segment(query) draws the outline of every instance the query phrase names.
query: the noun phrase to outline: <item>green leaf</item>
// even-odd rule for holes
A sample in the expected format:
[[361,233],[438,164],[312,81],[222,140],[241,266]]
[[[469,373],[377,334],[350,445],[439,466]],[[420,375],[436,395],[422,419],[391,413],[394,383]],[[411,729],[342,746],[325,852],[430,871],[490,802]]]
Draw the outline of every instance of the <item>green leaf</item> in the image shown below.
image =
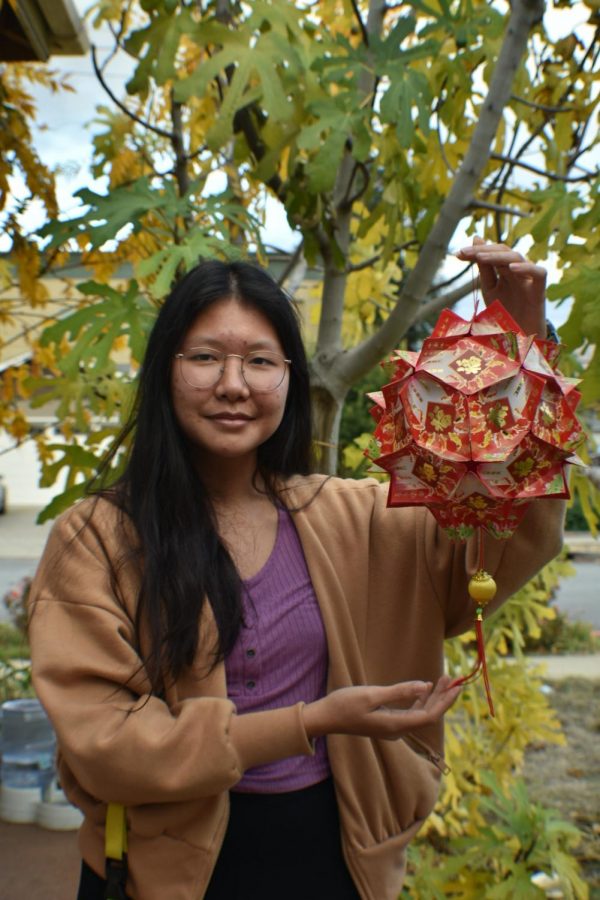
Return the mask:
[[427,78],[421,73],[410,69],[397,75],[382,99],[380,108],[382,121],[395,125],[399,141],[401,147],[406,148],[410,147],[414,136],[413,107],[416,107],[419,124],[424,134],[428,134],[430,113],[431,92]]
[[49,223],[40,230],[41,238],[51,237],[46,249],[54,249],[76,234],[85,234],[89,236],[91,248],[99,248],[108,241],[114,239],[122,228],[130,225],[137,231],[140,226],[140,218],[149,211],[162,209],[168,200],[163,192],[153,189],[148,178],[142,177],[131,184],[123,185],[112,190],[106,195],[99,194],[88,188],[83,188],[75,194],[87,208],[80,215],[69,220]]
[[107,367],[117,339],[126,336],[129,340],[133,359],[141,360],[146,339],[154,319],[155,309],[139,290],[137,281],[132,280],[125,291],[116,290],[108,285],[90,281],[77,285],[80,292],[86,296],[101,297],[101,301],[92,303],[61,319],[43,331],[40,340],[43,347],[51,343],[60,343],[64,336],[73,344],[72,349],[61,357],[60,365],[65,374],[76,378],[82,366],[93,366],[101,370]]
[[157,84],[163,85],[169,80],[173,79],[176,73],[175,60],[181,35],[181,24],[179,16],[166,22],[166,27],[162,35],[160,47],[156,59],[154,74]]
[[214,150],[218,150],[233,133],[233,119],[235,114],[242,105],[247,105],[262,96],[260,91],[257,87],[252,91],[246,92],[247,85],[254,68],[251,56],[252,51],[248,50],[239,61],[225,95],[217,121],[207,134],[207,145]]
[[75,502],[85,496],[86,490],[86,482],[81,482],[70,487],[53,498],[39,513],[36,520],[38,524],[42,524],[55,518],[63,512],[70,508]]

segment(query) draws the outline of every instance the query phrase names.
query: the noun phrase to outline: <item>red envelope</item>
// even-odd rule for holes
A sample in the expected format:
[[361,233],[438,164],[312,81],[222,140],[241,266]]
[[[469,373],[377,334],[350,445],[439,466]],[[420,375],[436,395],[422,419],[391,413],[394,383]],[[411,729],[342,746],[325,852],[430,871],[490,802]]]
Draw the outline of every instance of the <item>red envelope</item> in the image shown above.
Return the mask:
[[525,335],[498,300],[468,321],[445,309],[419,352],[397,351],[391,360],[395,365],[394,378],[379,391],[370,395],[376,404],[371,411],[376,423],[374,435],[378,456],[370,456],[375,464],[390,474],[388,506],[426,505],[451,538],[465,540],[480,526],[499,539],[511,536],[532,499],[569,497],[565,467],[578,460],[572,455],[584,437],[575,411],[580,399],[575,380],[564,377],[557,368],[560,346]]

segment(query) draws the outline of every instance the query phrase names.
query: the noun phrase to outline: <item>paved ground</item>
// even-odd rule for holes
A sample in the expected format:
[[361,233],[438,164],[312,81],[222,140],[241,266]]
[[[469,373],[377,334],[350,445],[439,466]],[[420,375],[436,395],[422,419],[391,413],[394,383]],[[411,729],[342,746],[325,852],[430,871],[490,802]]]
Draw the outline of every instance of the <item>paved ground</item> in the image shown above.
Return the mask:
[[8,824],[0,820],[0,900],[75,900],[79,878],[80,857],[77,847],[77,832],[57,832],[45,830],[33,825]]

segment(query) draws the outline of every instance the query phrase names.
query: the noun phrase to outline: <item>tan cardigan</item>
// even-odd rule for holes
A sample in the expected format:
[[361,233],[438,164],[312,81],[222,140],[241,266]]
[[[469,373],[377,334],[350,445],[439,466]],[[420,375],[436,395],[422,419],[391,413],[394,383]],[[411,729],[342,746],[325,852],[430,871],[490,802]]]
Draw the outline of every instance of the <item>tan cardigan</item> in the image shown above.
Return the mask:
[[[79,841],[84,859],[100,874],[104,872],[103,831],[107,801],[127,805],[129,840],[129,895],[140,900],[201,900],[220,849],[228,818],[228,792],[249,765],[312,751],[302,724],[301,706],[237,716],[227,696],[224,664],[207,674],[207,657],[201,648],[194,666],[169,692],[166,701],[148,695],[148,683],[134,637],[133,623],[139,576],[133,563],[119,564],[125,544],[120,513],[105,500],[83,500],[55,522],[32,588],[30,632],[35,688],[57,731],[61,782],[70,799],[86,814]],[[282,490],[282,501],[292,510],[323,617],[329,648],[328,688],[419,679],[435,681],[443,670],[443,638],[471,627],[473,609],[466,590],[467,572],[475,568],[474,549],[449,542],[425,509],[386,509],[387,488],[372,480],[358,481],[313,477],[292,479]],[[403,881],[405,848],[435,804],[441,774],[434,756],[443,750],[442,723],[420,731],[419,737],[434,751],[430,760],[421,745],[338,735],[329,736],[327,742],[341,817],[343,849],[362,900],[395,900]],[[509,542],[486,541],[486,568],[497,573],[500,603],[557,554],[561,545],[563,504],[543,501],[533,504],[517,534]],[[207,603],[201,625],[201,647],[206,647],[215,626]],[[118,569],[111,577],[111,560]]]

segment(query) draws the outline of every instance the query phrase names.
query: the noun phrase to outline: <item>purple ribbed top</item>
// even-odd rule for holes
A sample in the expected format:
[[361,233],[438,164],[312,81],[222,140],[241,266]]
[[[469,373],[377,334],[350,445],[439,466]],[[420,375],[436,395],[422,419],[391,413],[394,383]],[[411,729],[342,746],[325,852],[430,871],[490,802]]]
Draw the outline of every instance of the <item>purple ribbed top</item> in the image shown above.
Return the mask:
[[[272,709],[295,704],[300,701],[310,702],[324,696],[326,689],[328,654],[325,634],[320,612],[300,542],[290,515],[285,509],[280,509],[276,541],[269,559],[257,574],[244,582],[243,601],[244,622],[235,645],[225,661],[228,695],[240,713]],[[298,756],[249,769],[235,786],[234,791],[253,793],[273,793],[297,790],[318,783],[330,775],[325,739],[317,739],[315,756]]]

